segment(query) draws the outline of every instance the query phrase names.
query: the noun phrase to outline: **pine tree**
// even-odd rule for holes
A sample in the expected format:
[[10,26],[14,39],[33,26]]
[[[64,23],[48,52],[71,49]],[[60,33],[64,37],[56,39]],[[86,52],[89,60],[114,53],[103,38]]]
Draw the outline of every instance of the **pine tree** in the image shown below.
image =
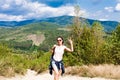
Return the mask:
[[104,51],[105,42],[104,35],[105,37],[104,27],[100,24],[102,23],[96,22],[95,21],[92,25],[91,32],[92,36],[91,40],[92,38],[92,46],[91,44],[92,48],[92,51],[93,49],[92,53],[96,64],[97,63],[103,63],[103,60],[106,61],[103,59],[101,58],[105,58],[101,56],[104,56],[103,49]]
[[112,45],[109,52],[110,52],[111,56],[113,60],[114,64],[120,64],[120,23],[113,32],[112,35],[111,39],[110,37]]
[[76,15],[73,22],[74,22],[72,26],[72,30],[71,35],[73,39],[74,43],[74,51],[73,56],[75,57],[74,61],[79,62],[81,62],[87,64],[91,63],[96,64],[102,63],[103,59],[102,61],[102,58],[100,58],[103,54],[103,50],[105,42],[104,37],[104,29],[102,25],[98,22],[94,22],[91,28],[90,26],[85,20],[80,18],[79,13],[80,9],[79,6],[76,6],[75,9],[75,13]]
[[79,65],[79,61],[81,64],[81,51],[79,50],[81,50],[79,46],[80,46],[80,41],[81,37],[80,39],[82,32],[82,28],[81,23],[82,25],[81,21],[83,20],[80,20],[80,7],[78,5],[74,7],[75,18],[74,16],[72,27],[71,36],[74,42],[74,51],[73,56],[74,58],[75,56],[74,61],[78,62]]

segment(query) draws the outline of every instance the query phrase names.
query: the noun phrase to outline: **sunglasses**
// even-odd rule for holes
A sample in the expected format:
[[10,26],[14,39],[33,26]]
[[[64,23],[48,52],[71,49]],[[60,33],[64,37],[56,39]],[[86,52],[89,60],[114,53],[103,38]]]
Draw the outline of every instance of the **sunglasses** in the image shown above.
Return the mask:
[[56,40],[59,41],[63,41],[61,40]]

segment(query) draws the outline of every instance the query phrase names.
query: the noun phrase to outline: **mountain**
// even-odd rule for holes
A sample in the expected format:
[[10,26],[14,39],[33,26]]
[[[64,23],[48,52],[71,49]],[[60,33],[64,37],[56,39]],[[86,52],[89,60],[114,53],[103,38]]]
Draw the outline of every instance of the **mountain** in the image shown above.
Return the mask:
[[0,26],[3,27],[12,27],[21,26],[32,23],[36,22],[36,20],[26,20],[24,21],[0,21]]
[[[35,19],[22,21],[17,22],[19,21],[0,21],[0,26],[3,27],[18,27],[33,23],[40,22],[44,22],[55,23],[59,25],[64,26],[70,24],[72,24],[73,20],[74,17],[72,16],[60,16],[58,17],[53,17],[41,19]],[[85,19],[85,21],[87,21],[91,26],[93,22],[96,21],[100,22],[103,26],[105,29],[105,31],[110,31],[114,29],[115,29],[115,28],[118,24],[118,22],[114,21],[102,21],[90,19]],[[79,18],[82,19],[84,18]]]
[[26,25],[20,27],[10,28],[0,28],[0,43],[4,43],[10,46],[11,47],[12,47],[19,50],[19,49],[21,50],[25,50],[27,51],[32,50],[37,48],[34,46],[39,46],[39,49],[44,51],[48,51],[51,46],[56,42],[56,37],[61,35],[61,33],[64,38],[65,39],[66,39],[69,33],[69,31],[63,30],[59,29],[61,28],[63,29],[63,27],[60,27],[62,26],[54,23],[44,22],[37,22],[39,23],[34,23]]
[[100,22],[104,28],[106,32],[107,31],[111,31],[114,30],[119,23],[120,22],[114,21],[101,21],[97,20],[87,19],[87,21],[91,26],[93,22],[96,21]]
[[[44,51],[48,51],[51,46],[56,42],[56,37],[62,34],[62,35],[65,39],[66,41],[69,34],[69,27],[66,28],[65,26],[69,24],[72,24],[72,21],[74,17],[70,16],[60,16],[58,17],[54,17],[38,20],[27,20],[18,22],[16,21],[0,21],[0,26],[4,27],[6,27],[7,28],[2,28],[0,27],[0,42],[6,43],[11,46],[9,47],[15,47],[13,48],[20,50],[18,49],[23,50],[30,50],[37,47],[31,46],[34,45],[38,45],[36,46],[40,45],[39,48],[40,49]],[[99,21],[105,28],[105,30],[110,31],[114,29],[115,29],[115,28],[118,23],[119,22],[111,21]],[[89,19],[85,19],[83,20],[87,21],[91,26],[94,21],[98,21],[96,20]],[[12,28],[8,28],[9,27],[14,27]],[[82,19],[84,18],[79,18]]]
[[[63,25],[72,24],[73,20],[74,17],[72,16],[58,16],[60,17],[56,17],[48,18],[40,20],[40,22],[48,22],[55,23],[61,25]],[[118,24],[118,22],[116,21],[103,21],[90,19],[80,18],[81,19],[85,20],[87,22],[91,25],[93,24],[93,22],[97,21],[101,23],[105,29],[105,31],[110,31],[115,29],[115,28]]]

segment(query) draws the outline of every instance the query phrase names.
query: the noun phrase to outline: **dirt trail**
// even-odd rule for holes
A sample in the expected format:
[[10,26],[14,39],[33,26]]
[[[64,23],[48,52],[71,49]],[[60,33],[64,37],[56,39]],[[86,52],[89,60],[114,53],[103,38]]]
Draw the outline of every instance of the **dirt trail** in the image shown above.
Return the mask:
[[[0,80],[53,80],[53,75],[51,75],[47,72],[41,73],[42,74],[37,74],[37,72],[33,71],[28,69],[26,75],[22,76],[23,75],[16,75],[15,77],[7,78],[0,76]],[[60,80],[113,80],[111,79],[97,78],[91,78],[85,77],[73,76],[69,75],[65,75],[61,77],[60,76]]]

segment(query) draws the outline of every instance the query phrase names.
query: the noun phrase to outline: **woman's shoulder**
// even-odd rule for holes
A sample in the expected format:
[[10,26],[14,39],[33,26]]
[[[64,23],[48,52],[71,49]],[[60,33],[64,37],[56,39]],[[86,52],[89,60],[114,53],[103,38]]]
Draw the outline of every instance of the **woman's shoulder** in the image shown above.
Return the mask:
[[[54,47],[59,47],[57,44],[54,44],[53,47],[56,48]],[[66,47],[67,46],[63,45],[60,47],[66,48]]]
[[54,43],[53,48],[57,47],[56,43],[55,45]]
[[54,44],[53,47],[56,47],[57,45],[58,44]]
[[67,48],[65,47],[67,46],[63,45],[64,48]]

